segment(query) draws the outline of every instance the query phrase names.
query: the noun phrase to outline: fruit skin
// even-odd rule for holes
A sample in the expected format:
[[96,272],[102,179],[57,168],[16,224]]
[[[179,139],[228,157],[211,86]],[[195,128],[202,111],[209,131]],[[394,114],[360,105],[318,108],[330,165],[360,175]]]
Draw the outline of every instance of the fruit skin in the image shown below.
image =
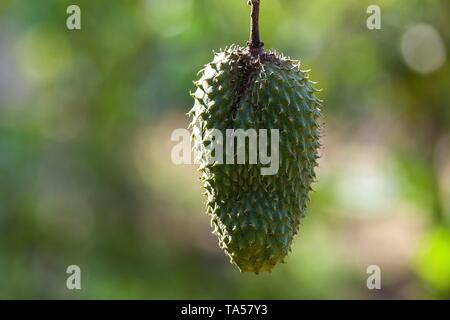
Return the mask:
[[220,129],[225,138],[225,129],[279,129],[279,146],[280,166],[277,174],[262,176],[260,170],[261,164],[210,164],[200,161],[201,180],[207,196],[206,211],[211,217],[211,223],[219,240],[219,245],[242,272],[251,272],[270,271],[277,263],[282,262],[289,251],[294,236],[298,231],[300,220],[304,215],[309,198],[308,194],[315,179],[314,169],[317,165],[320,131],[318,121],[322,101],[313,95],[316,90],[306,71],[300,70],[298,61],[288,59],[274,52],[265,53],[255,58],[244,48],[234,46],[215,54],[214,60],[199,71],[200,79],[195,82],[194,105],[189,114],[192,119],[191,126],[193,130],[194,152],[197,158],[205,157],[205,149],[209,143],[203,136],[206,129]]

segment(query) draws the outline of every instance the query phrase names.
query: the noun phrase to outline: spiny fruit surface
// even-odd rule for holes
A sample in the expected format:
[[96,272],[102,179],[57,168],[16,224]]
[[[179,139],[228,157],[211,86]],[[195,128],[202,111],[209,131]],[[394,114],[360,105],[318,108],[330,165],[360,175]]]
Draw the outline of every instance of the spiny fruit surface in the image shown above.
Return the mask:
[[205,131],[209,129],[219,129],[226,138],[225,129],[268,129],[279,129],[279,169],[276,175],[261,175],[261,164],[224,164],[210,163],[200,160],[201,177],[207,198],[206,211],[211,217],[211,223],[219,240],[219,245],[242,272],[251,272],[270,271],[277,263],[282,262],[288,253],[294,236],[298,231],[300,220],[304,215],[309,200],[308,195],[315,177],[314,170],[317,164],[320,130],[318,123],[321,101],[314,94],[316,90],[309,78],[307,71],[301,71],[299,61],[291,60],[274,52],[265,53],[255,58],[244,48],[234,46],[215,54],[214,60],[199,71],[200,79],[195,82],[194,105],[189,114],[192,119],[191,126],[193,130],[194,150],[196,157],[202,159],[210,142],[205,136]]

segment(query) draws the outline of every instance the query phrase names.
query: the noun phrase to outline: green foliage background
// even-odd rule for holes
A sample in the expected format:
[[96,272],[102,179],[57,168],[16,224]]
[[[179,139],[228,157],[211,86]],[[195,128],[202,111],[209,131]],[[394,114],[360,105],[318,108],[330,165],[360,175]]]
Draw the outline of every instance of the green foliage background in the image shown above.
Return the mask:
[[[244,0],[117,0],[113,1],[1,0],[0,5],[0,298],[325,298],[450,298],[450,65],[447,59],[439,69],[426,75],[416,73],[405,64],[399,45],[406,28],[417,23],[430,23],[440,35],[448,52],[450,40],[450,2],[444,0],[316,1],[262,0],[261,33],[266,46],[300,60],[323,89],[324,134],[322,156],[309,213],[286,263],[267,275],[240,274],[217,247],[217,240],[210,233],[209,219],[204,213],[202,193],[195,166],[175,166],[170,162],[171,131],[188,126],[185,114],[191,107],[190,89],[200,67],[212,58],[212,52],[233,43],[246,44],[249,10]],[[67,291],[65,268],[74,263],[82,268],[82,291]],[[82,9],[82,31],[66,30],[66,7],[77,3]],[[382,271],[382,291],[369,291],[366,287],[366,266],[379,265]],[[370,31],[366,27],[368,5],[379,4],[382,10],[382,30]]]

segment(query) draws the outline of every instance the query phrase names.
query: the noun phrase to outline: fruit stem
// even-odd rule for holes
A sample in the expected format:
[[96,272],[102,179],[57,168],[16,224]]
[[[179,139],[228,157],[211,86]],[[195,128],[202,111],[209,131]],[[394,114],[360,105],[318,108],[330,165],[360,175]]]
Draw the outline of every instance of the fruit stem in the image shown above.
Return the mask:
[[261,0],[248,0],[248,4],[251,5],[251,15],[250,34],[250,38],[247,44],[248,44],[249,49],[252,56],[258,56],[263,53],[263,49],[264,43],[260,41],[259,24],[260,1]]

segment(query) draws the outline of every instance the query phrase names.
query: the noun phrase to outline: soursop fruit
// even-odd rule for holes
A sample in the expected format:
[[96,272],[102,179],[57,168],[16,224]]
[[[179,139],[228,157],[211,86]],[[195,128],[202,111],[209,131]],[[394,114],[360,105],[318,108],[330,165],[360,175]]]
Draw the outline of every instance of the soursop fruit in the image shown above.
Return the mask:
[[[299,62],[285,57],[275,52],[263,52],[255,56],[248,48],[233,46],[216,54],[213,61],[205,66],[199,73],[199,80],[195,82],[196,90],[192,95],[195,101],[193,108],[189,113],[193,132],[194,154],[199,159],[202,183],[207,197],[206,210],[210,216],[214,234],[218,236],[220,246],[242,272],[271,271],[273,267],[287,256],[294,236],[298,232],[300,220],[304,215],[309,199],[308,194],[314,181],[320,143],[319,121],[321,101],[314,94],[316,90],[306,71],[301,71]],[[219,130],[223,135],[225,145],[226,129],[257,129],[275,129],[279,129],[279,169],[275,175],[261,175],[262,164],[227,164],[207,160],[212,141],[207,133],[209,129]],[[271,150],[271,139],[267,139],[269,143],[268,149]]]

